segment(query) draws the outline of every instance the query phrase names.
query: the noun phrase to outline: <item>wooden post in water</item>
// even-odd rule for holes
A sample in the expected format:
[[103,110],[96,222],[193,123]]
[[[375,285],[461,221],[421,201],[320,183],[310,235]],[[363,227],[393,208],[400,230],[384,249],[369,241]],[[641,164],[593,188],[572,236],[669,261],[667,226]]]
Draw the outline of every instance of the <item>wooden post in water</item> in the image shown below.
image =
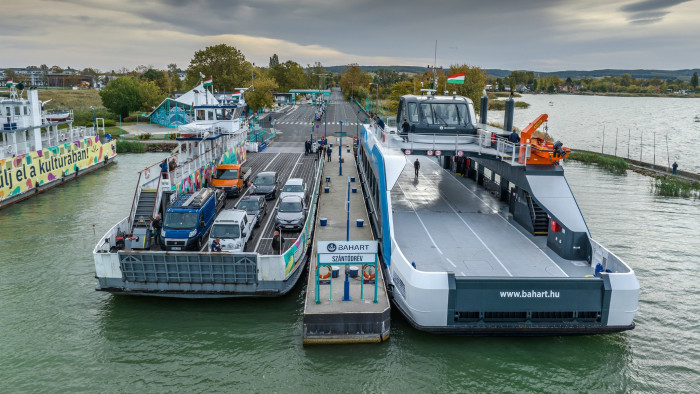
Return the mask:
[[640,162],[642,161],[643,141],[643,129],[640,133]]
[[604,153],[604,149],[605,135],[605,126],[604,124],[603,132],[602,145],[601,149],[601,153]]
[[655,166],[655,130],[653,133],[653,163]]
[[628,160],[630,157],[630,144],[631,132],[631,128],[628,128]]
[[618,136],[619,128],[616,128],[616,132],[615,147],[615,155],[617,158],[617,152],[618,140]]
[[666,138],[667,152],[667,156],[668,164],[669,168],[671,168],[670,159],[670,155],[668,143],[668,136],[666,133],[665,140]]

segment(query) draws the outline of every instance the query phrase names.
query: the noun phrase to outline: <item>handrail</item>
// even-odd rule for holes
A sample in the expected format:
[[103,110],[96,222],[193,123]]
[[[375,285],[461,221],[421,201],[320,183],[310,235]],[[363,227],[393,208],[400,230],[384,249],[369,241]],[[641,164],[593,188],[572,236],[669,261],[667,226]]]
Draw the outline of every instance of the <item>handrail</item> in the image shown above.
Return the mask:
[[139,173],[139,177],[137,181],[137,188],[136,188],[132,202],[132,205],[129,217],[128,225],[129,224],[129,229],[133,228],[133,221],[135,217],[136,209],[136,204],[137,198],[140,194],[141,188],[141,183],[140,185],[142,175],[143,175],[141,170]]

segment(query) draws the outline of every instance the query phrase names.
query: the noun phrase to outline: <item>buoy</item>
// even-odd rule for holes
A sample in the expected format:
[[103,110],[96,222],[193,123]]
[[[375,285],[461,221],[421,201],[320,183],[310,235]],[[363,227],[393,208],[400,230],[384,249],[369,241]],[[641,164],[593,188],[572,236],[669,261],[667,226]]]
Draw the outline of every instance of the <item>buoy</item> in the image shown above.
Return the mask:
[[[330,267],[326,266],[323,266],[319,268],[319,278],[322,279],[326,279],[330,277],[331,275],[331,271]],[[326,272],[323,272],[323,268],[326,268]]]
[[375,277],[375,270],[373,266],[365,265],[363,267],[363,275],[365,279],[374,279]]

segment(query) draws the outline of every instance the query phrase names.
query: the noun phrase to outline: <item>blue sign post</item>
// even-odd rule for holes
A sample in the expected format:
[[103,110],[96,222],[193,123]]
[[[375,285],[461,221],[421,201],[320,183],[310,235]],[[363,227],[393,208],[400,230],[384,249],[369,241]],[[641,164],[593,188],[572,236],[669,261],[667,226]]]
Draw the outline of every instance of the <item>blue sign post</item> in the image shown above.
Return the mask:
[[339,121],[340,125],[340,130],[339,147],[338,145],[339,153],[339,176],[342,176],[342,153],[343,145],[342,130],[343,120]]

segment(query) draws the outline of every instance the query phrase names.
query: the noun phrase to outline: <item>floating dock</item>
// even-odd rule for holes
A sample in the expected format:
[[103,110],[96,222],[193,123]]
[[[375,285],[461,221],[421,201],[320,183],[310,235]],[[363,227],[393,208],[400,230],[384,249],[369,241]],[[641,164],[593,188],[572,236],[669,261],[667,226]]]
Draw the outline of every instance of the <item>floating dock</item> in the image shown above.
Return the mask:
[[[338,154],[337,138],[331,138],[333,143],[332,160],[325,163],[320,194],[315,236],[309,265],[303,323],[303,344],[379,343],[388,339],[390,327],[390,307],[381,268],[374,270],[359,263],[355,265],[338,265],[338,276],[321,279],[317,288],[317,256],[325,251],[318,251],[319,242],[345,240],[349,232],[349,241],[373,241],[373,236],[355,161],[350,138],[344,138],[342,146],[342,175],[339,175],[341,165]],[[350,301],[344,301],[345,266],[357,270],[357,276],[349,279],[349,291]],[[348,184],[350,188],[350,198],[349,231],[347,210]],[[320,272],[323,277],[330,270],[325,266],[321,266]],[[361,228],[358,224],[358,219],[365,223]],[[375,280],[376,282],[376,303],[375,300]],[[365,278],[364,271],[369,278]]]

